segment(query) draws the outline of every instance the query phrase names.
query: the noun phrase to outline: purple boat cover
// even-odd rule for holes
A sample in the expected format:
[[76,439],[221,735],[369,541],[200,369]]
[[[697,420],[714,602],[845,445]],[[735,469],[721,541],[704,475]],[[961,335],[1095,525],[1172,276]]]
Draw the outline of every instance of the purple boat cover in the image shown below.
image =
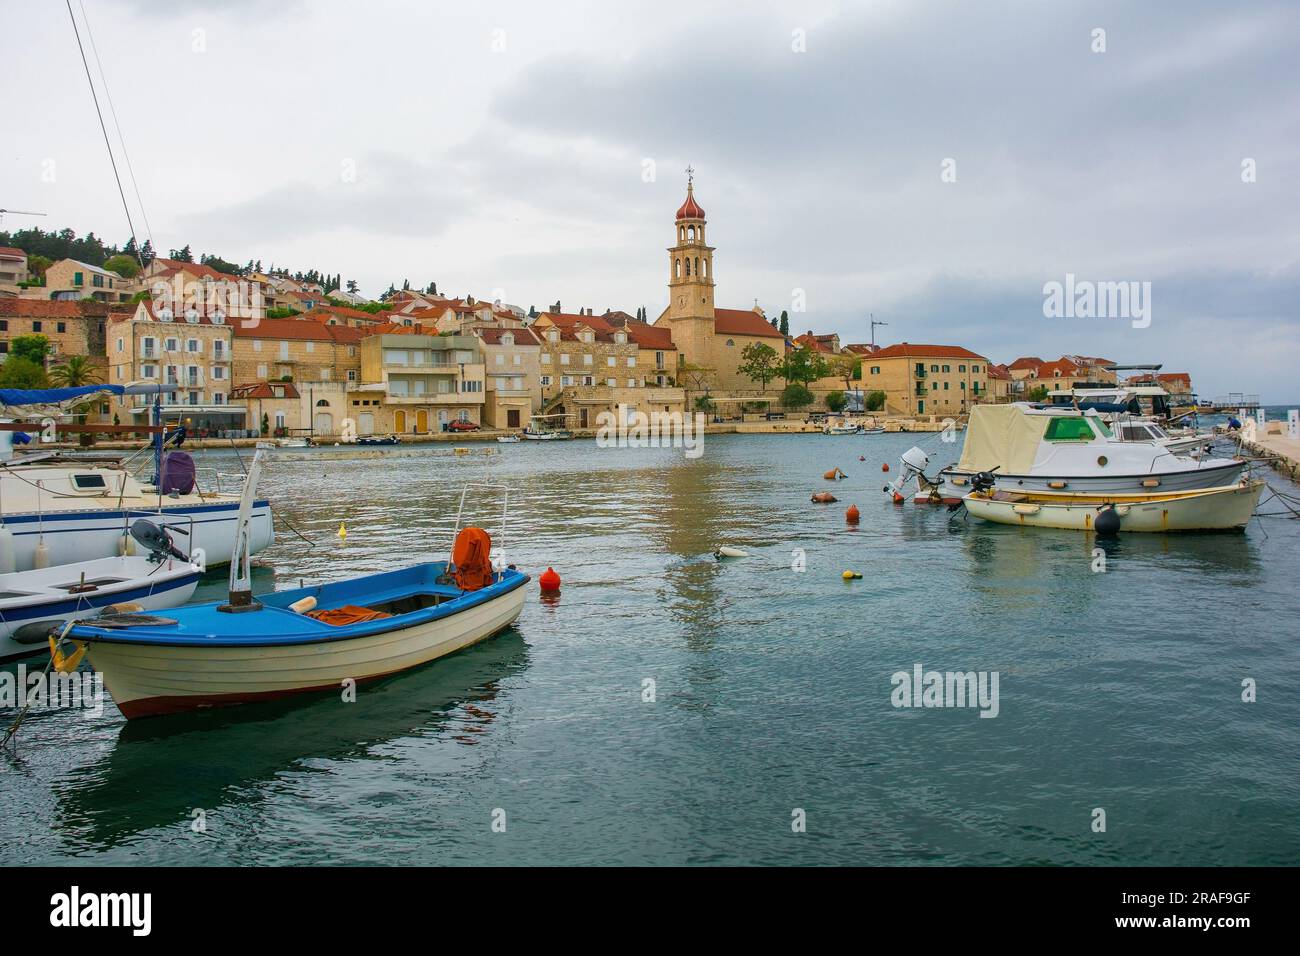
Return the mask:
[[164,458],[160,483],[161,494],[169,494],[174,491],[182,495],[191,493],[195,485],[195,466],[192,456],[186,452],[174,451],[167,454]]

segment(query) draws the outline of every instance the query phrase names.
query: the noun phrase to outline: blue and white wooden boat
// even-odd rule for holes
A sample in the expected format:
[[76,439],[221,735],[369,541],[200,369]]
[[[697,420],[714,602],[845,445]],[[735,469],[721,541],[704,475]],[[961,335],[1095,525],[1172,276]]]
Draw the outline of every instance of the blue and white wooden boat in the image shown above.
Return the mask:
[[47,639],[51,630],[71,620],[78,620],[102,613],[107,608],[126,605],[145,610],[173,608],[189,602],[205,569],[201,553],[188,555],[173,547],[169,535],[147,521],[140,521],[132,529],[146,548],[158,546],[148,554],[102,558],[42,569],[0,574],[0,662],[15,660],[48,650]]
[[[460,530],[453,553],[459,565],[436,561],[346,580],[253,597],[248,585],[248,521],[254,488],[266,453],[260,449],[254,457],[241,506],[241,529],[231,565],[230,601],[186,606],[161,617],[138,614],[113,615],[78,623],[66,635],[70,656],[81,648],[127,719],[277,698],[312,691],[344,691],[351,681],[362,683],[422,665],[488,638],[510,627],[521,613],[528,576],[516,569],[489,565],[490,539],[478,528]],[[479,538],[474,564],[461,553],[466,536]],[[477,578],[467,581],[466,569],[477,569]]]

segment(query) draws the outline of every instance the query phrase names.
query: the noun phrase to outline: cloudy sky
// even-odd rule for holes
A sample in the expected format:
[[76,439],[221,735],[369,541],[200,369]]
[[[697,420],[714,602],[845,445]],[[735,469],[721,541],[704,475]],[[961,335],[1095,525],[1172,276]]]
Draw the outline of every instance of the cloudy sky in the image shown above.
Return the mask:
[[[155,245],[343,274],[372,296],[401,281],[525,305],[660,310],[666,302],[667,253],[689,163],[711,226],[720,306],[790,310],[793,330],[838,331],[846,341],[867,341],[869,313],[888,323],[876,340],[963,344],[999,361],[1074,352],[1189,371],[1202,396],[1248,390],[1276,403],[1300,398],[1300,5],[1286,2],[927,2],[457,3],[72,0],[79,23],[84,9],[118,115]],[[65,5],[51,1],[8,6],[0,53],[17,91],[0,144],[0,207],[48,212],[43,220],[6,216],[4,226],[71,227],[123,242],[128,232]],[[1151,282],[1151,324],[1138,329],[1126,318],[1045,318],[1043,286],[1070,273],[1083,281]],[[138,234],[147,234],[130,182],[126,182]]]

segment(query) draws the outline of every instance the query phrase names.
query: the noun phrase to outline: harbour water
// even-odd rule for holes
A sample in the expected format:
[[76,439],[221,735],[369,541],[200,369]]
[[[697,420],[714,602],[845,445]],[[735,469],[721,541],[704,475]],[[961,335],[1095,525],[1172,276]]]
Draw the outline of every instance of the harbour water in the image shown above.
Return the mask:
[[[415,672],[360,689],[356,704],[327,697],[126,724],[110,702],[98,719],[73,711],[34,712],[21,730],[17,757],[0,757],[0,863],[162,864],[1294,864],[1300,857],[1300,650],[1297,645],[1300,522],[1261,517],[1244,534],[1128,535],[1100,545],[1089,535],[988,525],[884,498],[881,466],[921,439],[944,461],[957,455],[936,436],[710,436],[698,460],[671,449],[599,450],[592,441],[474,447],[470,453],[353,461],[271,461],[262,485],[278,513],[313,544],[282,527],[254,582],[257,589],[319,581],[445,556],[461,484],[473,480],[512,487],[506,557],[534,575],[552,564],[565,579],[560,600],[544,604],[533,585],[516,630]],[[891,674],[923,669],[998,672],[1000,697],[996,719],[969,708],[902,709],[891,706]],[[474,516],[496,535],[500,497],[485,491]],[[725,543],[751,556],[719,563],[710,553]],[[840,503],[811,505],[810,493],[832,489]],[[856,531],[843,521],[849,503],[863,512]],[[1258,701],[1242,702],[1244,679],[1257,682]],[[838,465],[849,477],[833,484],[820,476]],[[219,572],[204,584],[210,597],[223,590]],[[1105,810],[1106,832],[1094,832],[1095,808]],[[209,452],[203,464],[236,465]],[[791,826],[802,809],[807,832]]]

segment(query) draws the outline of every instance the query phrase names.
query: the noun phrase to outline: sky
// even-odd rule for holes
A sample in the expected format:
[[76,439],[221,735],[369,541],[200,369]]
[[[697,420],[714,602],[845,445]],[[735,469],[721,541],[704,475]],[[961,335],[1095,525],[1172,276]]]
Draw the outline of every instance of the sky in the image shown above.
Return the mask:
[[[1280,404],[1300,398],[1300,5],[1293,2],[927,2],[535,3],[460,3],[72,0],[138,234],[163,252],[189,243],[194,253],[340,274],[374,297],[395,282],[529,306],[660,311],[667,303],[668,253],[689,164],[710,226],[719,306],[789,312],[792,331],[838,332],[844,342],[868,342],[874,315],[877,341],[964,345],[998,362],[1075,353],[1190,372],[1202,398],[1240,390]],[[0,208],[46,212],[40,219],[6,214],[2,227],[74,228],[121,244],[130,233],[65,4],[7,4],[0,56],[21,91],[0,132]],[[1133,282],[1150,293],[1148,317],[1044,314],[1046,284]],[[108,101],[111,96],[140,198],[127,171]]]

